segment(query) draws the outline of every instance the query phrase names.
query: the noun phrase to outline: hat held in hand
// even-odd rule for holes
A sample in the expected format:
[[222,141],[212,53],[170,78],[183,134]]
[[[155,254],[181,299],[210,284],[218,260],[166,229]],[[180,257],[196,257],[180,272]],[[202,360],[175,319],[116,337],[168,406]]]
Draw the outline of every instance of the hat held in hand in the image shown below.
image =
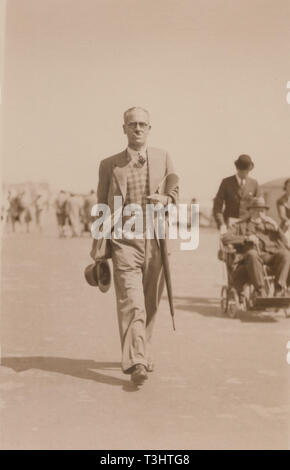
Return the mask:
[[109,264],[107,260],[99,260],[94,263],[87,266],[84,272],[85,278],[89,285],[94,286],[94,287],[98,286],[100,290],[104,293],[108,291],[110,287],[111,283],[111,273]]

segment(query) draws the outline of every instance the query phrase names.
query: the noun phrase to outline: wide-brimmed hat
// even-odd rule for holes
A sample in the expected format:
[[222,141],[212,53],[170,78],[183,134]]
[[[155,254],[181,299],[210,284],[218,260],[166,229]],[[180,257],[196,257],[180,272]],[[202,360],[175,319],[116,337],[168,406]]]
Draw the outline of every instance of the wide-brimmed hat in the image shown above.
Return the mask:
[[99,260],[94,263],[87,266],[84,271],[85,278],[89,285],[94,286],[94,287],[98,286],[100,290],[104,293],[108,291],[110,287],[111,283],[111,273],[109,264],[107,260]]
[[257,209],[269,209],[269,206],[267,206],[263,197],[255,197],[253,198],[252,198],[247,207],[247,209],[252,209],[250,208]]
[[235,162],[235,165],[237,169],[242,170],[251,170],[254,168],[254,164],[250,156],[243,154],[242,156],[241,154]]

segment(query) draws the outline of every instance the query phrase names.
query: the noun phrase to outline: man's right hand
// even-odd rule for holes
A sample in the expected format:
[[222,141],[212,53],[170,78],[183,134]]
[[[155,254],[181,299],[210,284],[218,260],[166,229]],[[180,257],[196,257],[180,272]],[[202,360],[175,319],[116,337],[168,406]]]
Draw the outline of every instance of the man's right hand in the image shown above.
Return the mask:
[[246,241],[251,242],[257,245],[259,244],[259,238],[254,234],[252,234],[246,237]]
[[220,233],[220,235],[224,235],[227,231],[227,228],[225,224],[222,224],[219,229]]

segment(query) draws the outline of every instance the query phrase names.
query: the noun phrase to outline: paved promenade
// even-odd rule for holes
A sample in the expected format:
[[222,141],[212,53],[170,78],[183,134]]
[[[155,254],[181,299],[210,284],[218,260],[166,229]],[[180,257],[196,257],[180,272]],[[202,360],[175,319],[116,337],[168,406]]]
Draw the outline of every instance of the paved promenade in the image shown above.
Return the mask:
[[2,254],[2,279],[0,397],[1,424],[0,449],[286,449],[289,444],[290,368],[286,361],[286,345],[290,337],[290,321],[285,318],[283,312],[270,313],[233,320],[220,316],[219,295],[222,279],[222,267],[216,256],[217,236],[215,231],[203,230],[200,234],[200,247],[194,252],[179,252],[177,242],[172,243],[171,259],[177,331],[173,333],[166,294],[162,300],[156,325],[154,342],[156,369],[144,386],[137,391],[120,369],[120,349],[113,285],[106,295],[86,284],[82,271],[90,261],[88,254],[90,243],[88,238],[74,239],[58,239],[53,232],[44,235],[19,233],[4,236]]

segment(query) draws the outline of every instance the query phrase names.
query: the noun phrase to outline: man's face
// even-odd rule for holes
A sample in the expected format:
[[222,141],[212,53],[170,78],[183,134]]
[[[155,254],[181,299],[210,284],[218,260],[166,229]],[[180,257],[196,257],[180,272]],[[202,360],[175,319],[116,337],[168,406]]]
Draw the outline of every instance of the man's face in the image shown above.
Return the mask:
[[149,122],[149,118],[146,112],[142,110],[134,110],[127,114],[126,121],[123,126],[124,134],[127,134],[128,142],[129,146],[136,150],[140,148],[146,144],[147,140],[151,127]]
[[248,175],[250,171],[251,170],[242,170],[238,169],[237,172],[238,176],[242,179],[245,179]]
[[251,208],[250,211],[250,215],[252,219],[260,219],[263,214],[265,213],[265,209],[261,208]]

